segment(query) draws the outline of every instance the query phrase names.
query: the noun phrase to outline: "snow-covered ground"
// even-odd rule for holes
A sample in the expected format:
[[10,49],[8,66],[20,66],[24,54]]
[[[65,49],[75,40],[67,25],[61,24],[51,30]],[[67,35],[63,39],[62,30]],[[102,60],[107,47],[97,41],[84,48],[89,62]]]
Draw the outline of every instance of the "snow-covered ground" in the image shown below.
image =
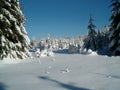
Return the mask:
[[9,64],[5,62],[6,61],[0,63],[0,90],[120,90],[120,57],[111,57],[95,55],[90,55],[70,54],[54,54],[54,56],[53,57],[49,57],[33,58],[28,60],[24,60],[12,61],[12,64]]

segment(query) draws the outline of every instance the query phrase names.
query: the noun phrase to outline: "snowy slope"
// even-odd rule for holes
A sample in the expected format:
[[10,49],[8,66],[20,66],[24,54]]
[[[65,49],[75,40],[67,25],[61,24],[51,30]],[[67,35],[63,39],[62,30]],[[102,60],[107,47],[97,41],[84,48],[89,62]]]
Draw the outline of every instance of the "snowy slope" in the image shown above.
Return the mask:
[[120,57],[109,57],[105,56],[91,55],[69,54],[55,54],[54,57],[34,58],[27,60],[20,61],[13,64],[0,63],[0,90],[120,90]]

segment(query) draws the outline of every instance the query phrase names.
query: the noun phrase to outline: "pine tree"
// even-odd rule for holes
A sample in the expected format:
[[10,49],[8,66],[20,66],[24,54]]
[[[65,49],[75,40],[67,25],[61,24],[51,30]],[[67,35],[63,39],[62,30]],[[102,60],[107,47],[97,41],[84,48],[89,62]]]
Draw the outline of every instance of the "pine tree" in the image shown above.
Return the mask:
[[103,47],[103,36],[100,31],[101,30],[98,30],[97,35],[97,44],[98,50],[102,49]]
[[97,35],[97,45],[99,50],[103,50],[104,49],[108,50],[109,38],[109,36],[110,26],[105,26],[100,30],[98,30]]
[[30,42],[28,37],[27,34],[27,33],[24,27],[24,23],[23,25],[25,19],[21,10],[19,0],[0,0],[0,59],[7,58],[5,57],[14,58],[22,58],[20,59],[30,56],[29,53],[28,49],[29,45]]
[[88,25],[88,29],[89,29],[87,37],[84,41],[84,45],[83,48],[85,49],[86,47],[87,50],[90,49],[94,51],[98,50],[97,49],[97,44],[96,46],[97,41],[96,43],[97,32],[96,34],[95,27],[96,27],[93,23],[92,24],[93,20],[91,16],[90,17]]
[[110,41],[110,46],[109,44],[110,51],[112,51],[114,55],[120,55],[120,0],[112,0],[112,5],[111,3],[112,10],[112,14],[110,19],[111,21],[111,28]]

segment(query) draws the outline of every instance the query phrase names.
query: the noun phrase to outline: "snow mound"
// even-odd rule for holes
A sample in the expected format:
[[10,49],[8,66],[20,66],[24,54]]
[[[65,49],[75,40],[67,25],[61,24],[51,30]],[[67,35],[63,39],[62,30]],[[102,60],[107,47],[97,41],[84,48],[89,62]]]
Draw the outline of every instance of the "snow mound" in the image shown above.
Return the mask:
[[35,53],[35,56],[40,57],[53,56],[54,56],[54,54],[52,50],[47,49],[40,51],[38,48]]
[[71,71],[67,68],[69,67],[66,67],[66,69],[62,71],[63,74],[68,73]]
[[82,54],[87,55],[98,55],[97,52],[93,51],[90,49],[87,50],[86,48],[82,50],[80,48],[79,52]]
[[93,55],[98,55],[97,52],[92,52],[88,55],[95,56]]
[[0,63],[5,64],[16,64],[21,62],[23,60],[19,59],[15,59],[5,58],[2,60],[0,60]]
[[37,49],[35,53],[35,56],[39,57],[41,52],[40,53],[40,49]]

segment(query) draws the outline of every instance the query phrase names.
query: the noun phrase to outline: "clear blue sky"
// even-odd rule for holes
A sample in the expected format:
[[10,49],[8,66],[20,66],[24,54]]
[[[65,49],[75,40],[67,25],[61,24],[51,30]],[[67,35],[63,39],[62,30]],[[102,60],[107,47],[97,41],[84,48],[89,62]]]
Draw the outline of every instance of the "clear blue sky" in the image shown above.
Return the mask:
[[109,5],[111,0],[20,0],[24,8],[23,13],[24,11],[25,16],[27,19],[26,23],[25,21],[25,26],[27,31],[30,38],[34,36],[35,37],[39,39],[39,38],[47,36],[49,32],[49,34],[54,37],[63,37],[72,36],[76,36],[87,33],[88,29],[87,28],[89,17],[90,14],[92,14],[93,19],[94,17],[94,21],[93,23],[98,27],[95,29],[98,29],[104,26],[105,25],[109,24],[109,18],[111,14]]

